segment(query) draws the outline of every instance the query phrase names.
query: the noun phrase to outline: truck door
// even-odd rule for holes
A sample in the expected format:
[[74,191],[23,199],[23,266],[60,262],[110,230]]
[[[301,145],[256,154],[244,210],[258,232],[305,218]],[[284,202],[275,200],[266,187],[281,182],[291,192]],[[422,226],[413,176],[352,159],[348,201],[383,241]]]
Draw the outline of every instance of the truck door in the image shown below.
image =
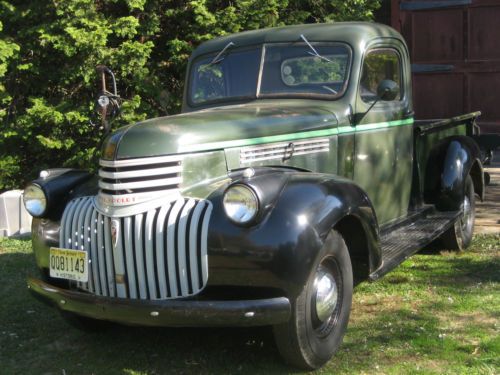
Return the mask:
[[[368,194],[374,205],[380,226],[386,224],[406,215],[408,210],[412,180],[413,136],[413,119],[411,113],[411,91],[409,77],[407,55],[397,48],[397,44],[393,46],[385,44],[374,46],[367,50],[362,63],[356,101],[356,115],[358,119],[363,118],[356,124],[355,135],[355,150],[354,179]],[[380,82],[386,78],[396,82],[400,88],[400,94],[392,101],[384,101],[380,100],[368,111],[370,107],[377,98],[377,88]],[[362,116],[367,111],[366,115]]]

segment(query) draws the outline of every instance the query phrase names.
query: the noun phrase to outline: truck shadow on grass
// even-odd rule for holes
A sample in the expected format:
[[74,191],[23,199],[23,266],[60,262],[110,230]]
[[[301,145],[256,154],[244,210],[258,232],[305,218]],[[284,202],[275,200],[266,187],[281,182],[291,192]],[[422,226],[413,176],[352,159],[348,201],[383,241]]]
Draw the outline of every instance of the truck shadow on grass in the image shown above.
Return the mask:
[[25,278],[29,275],[38,275],[32,254],[14,253],[0,253],[0,295],[2,299],[0,339],[0,362],[5,373],[61,374],[62,370],[67,374],[139,374],[260,373],[295,372],[282,363],[275,345],[270,327],[244,328],[156,328],[126,326],[110,323],[104,324],[100,332],[87,332],[77,329],[63,319],[57,310],[33,298],[26,287]]

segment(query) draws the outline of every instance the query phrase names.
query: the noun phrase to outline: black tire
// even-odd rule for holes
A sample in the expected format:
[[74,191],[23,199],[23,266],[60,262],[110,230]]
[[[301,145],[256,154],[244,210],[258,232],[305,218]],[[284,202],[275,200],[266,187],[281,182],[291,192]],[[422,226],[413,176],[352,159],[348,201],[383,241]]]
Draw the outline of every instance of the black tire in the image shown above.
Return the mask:
[[61,315],[66,322],[73,327],[81,331],[88,332],[98,332],[105,331],[109,329],[112,323],[106,321],[94,319],[82,316],[65,311],[61,311]]
[[475,197],[473,181],[470,175],[468,175],[465,181],[465,185],[464,194],[461,206],[463,213],[456,221],[453,226],[444,233],[441,238],[443,244],[446,249],[453,250],[465,250],[470,244],[472,240],[475,218]]
[[[353,286],[353,277],[351,263],[347,247],[341,235],[335,231],[331,231],[327,238],[304,288],[298,297],[292,300],[292,315],[288,323],[281,324],[273,327],[276,344],[283,358],[290,364],[299,368],[309,370],[319,368],[330,359],[340,346],[348,323],[352,300]],[[317,297],[315,283],[321,272],[324,276],[328,271],[330,278],[334,279],[337,287],[336,302],[332,313],[327,312],[322,322],[318,317],[316,299]]]

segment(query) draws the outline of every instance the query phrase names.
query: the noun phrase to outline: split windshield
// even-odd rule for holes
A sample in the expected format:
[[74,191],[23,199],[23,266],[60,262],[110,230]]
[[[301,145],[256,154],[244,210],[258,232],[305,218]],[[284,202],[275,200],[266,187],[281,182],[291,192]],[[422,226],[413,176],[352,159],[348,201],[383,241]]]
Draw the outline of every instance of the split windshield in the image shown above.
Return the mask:
[[239,48],[230,44],[220,51],[210,55],[206,55],[198,59],[193,63],[190,74],[189,98],[192,105],[198,105],[214,102],[251,99],[267,97],[318,97],[328,99],[335,99],[342,95],[347,85],[351,58],[350,50],[346,45],[337,43],[302,43],[284,44],[280,43],[248,48]]

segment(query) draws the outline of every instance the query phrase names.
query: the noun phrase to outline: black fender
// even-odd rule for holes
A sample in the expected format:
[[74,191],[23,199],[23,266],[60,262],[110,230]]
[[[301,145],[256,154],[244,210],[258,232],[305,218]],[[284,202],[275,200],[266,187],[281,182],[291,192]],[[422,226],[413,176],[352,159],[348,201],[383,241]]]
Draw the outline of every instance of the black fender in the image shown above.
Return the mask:
[[209,197],[213,205],[213,210],[209,228],[208,251],[210,257],[209,284],[221,285],[273,287],[285,291],[288,296],[296,296],[303,288],[327,236],[331,229],[346,230],[350,221],[357,223],[350,229],[357,229],[347,235],[365,239],[360,242],[345,237],[346,243],[365,243],[366,249],[350,249],[357,255],[366,252],[371,271],[380,265],[381,259],[376,215],[367,194],[358,186],[351,181],[335,176],[308,172],[284,171],[277,168],[262,168],[250,179],[233,178],[233,183],[245,183],[257,193],[261,202],[265,202],[260,208],[265,212],[250,226],[240,226],[230,221],[225,214],[222,203],[225,188],[220,189]]
[[473,180],[475,191],[482,201],[484,197],[484,177],[480,151],[479,147],[473,139],[467,136],[454,136],[445,139],[436,146],[432,153],[432,162],[426,178],[426,201],[434,203],[439,210],[446,211],[451,211],[459,210],[463,197],[465,186],[465,180],[470,173]]
[[43,191],[47,200],[47,208],[45,212],[41,217],[53,220],[59,220],[65,207],[67,202],[74,197],[75,191],[80,189],[91,179],[93,175],[87,171],[74,169],[49,169],[44,171],[44,176],[32,181],[32,183],[39,186]]

